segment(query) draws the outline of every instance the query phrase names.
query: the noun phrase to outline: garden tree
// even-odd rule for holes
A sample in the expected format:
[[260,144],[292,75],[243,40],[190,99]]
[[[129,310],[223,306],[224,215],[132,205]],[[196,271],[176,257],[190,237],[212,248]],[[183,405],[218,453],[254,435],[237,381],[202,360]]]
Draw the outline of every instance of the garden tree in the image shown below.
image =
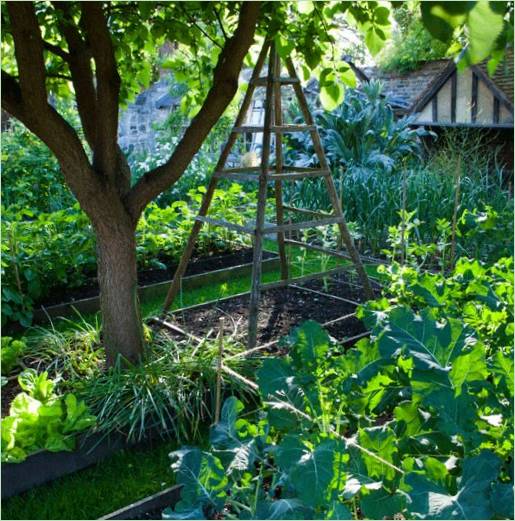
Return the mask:
[[[2,4],[2,108],[18,119],[47,145],[59,162],[64,179],[90,220],[96,233],[103,334],[109,364],[120,355],[133,362],[139,360],[143,352],[142,330],[136,291],[137,285],[135,230],[141,212],[155,198],[178,180],[210,131],[236,94],[240,70],[256,37],[274,37],[280,54],[296,53],[302,58],[304,79],[313,74],[319,80],[322,102],[327,109],[343,101],[344,85],[354,83],[352,71],[333,53],[335,18],[344,16],[363,33],[368,48],[375,55],[388,37],[390,9],[379,2],[101,2],[10,2]],[[167,161],[133,183],[127,160],[117,141],[118,115],[121,106],[150,81],[157,50],[165,41],[174,42],[179,48],[167,63],[178,79],[187,83],[189,90],[183,105],[190,105],[193,119]],[[436,37],[448,42],[463,26],[470,36],[470,61],[482,59],[501,48],[513,24],[511,5],[503,2],[422,2],[422,20]],[[54,106],[51,99],[73,96],[80,119],[83,136],[78,134]],[[480,25],[485,18],[490,24]]]

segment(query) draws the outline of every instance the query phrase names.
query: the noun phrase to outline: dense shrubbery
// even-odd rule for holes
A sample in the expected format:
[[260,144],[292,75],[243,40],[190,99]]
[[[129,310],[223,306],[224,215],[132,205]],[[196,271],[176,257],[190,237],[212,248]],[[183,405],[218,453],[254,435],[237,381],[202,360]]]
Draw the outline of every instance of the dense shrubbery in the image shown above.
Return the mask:
[[[418,232],[420,242],[436,243],[440,234],[437,223],[442,219],[450,221],[454,213],[457,171],[461,174],[458,214],[463,217],[461,224],[462,234],[458,239],[458,254],[495,259],[512,251],[513,200],[503,181],[503,166],[497,162],[497,150],[493,149],[482,135],[461,129],[439,137],[431,153],[422,154],[421,133],[409,128],[409,120],[394,121],[391,109],[374,84],[359,92],[348,91],[343,105],[331,114],[318,112],[316,116],[325,148],[332,167],[336,185],[342,200],[344,213],[360,242],[362,251],[377,254],[387,245],[388,227],[398,225],[400,210],[415,211],[419,221]],[[286,197],[299,206],[311,209],[330,209],[330,201],[322,180],[307,180],[289,184],[285,189]],[[310,141],[290,138],[288,154],[291,160],[311,166],[315,160]],[[480,225],[471,232],[474,222]]]
[[[95,238],[90,222],[76,203],[72,208],[47,214],[41,213],[34,215],[30,211],[24,210],[13,214],[5,210],[2,223],[2,321],[16,321],[26,326],[30,325],[34,303],[45,298],[57,287],[78,288],[96,274]],[[137,251],[138,265],[142,268],[162,268],[178,259],[188,237],[204,188],[188,193],[190,202],[179,201],[166,208],[159,208],[155,203],[147,207],[138,225],[137,234],[138,247]],[[211,206],[213,215],[220,215],[242,225],[246,218],[246,211],[237,207],[247,208],[254,196],[243,191],[240,186],[235,184],[229,190],[217,190]],[[211,226],[205,226],[201,232],[197,245],[197,253],[202,254],[227,251],[235,245],[245,244],[246,238],[228,230],[214,232]]]

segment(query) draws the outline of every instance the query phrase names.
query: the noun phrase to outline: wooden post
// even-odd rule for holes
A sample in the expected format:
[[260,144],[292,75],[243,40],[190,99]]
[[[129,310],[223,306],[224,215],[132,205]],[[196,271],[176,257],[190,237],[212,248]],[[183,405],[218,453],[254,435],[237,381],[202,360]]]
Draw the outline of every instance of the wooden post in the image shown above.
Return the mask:
[[275,51],[275,46],[272,42],[269,59],[267,80],[266,87],[265,110],[261,165],[261,169],[259,177],[258,199],[257,204],[256,227],[254,237],[253,263],[251,285],[249,308],[248,337],[248,347],[251,348],[255,347],[257,340],[257,331],[260,290],[262,267],[262,251],[267,189],[267,178],[269,171],[269,165],[271,130],[272,102],[273,90],[273,75],[274,69],[273,58]]
[[[274,125],[278,127],[282,126],[283,122],[282,114],[281,87],[280,79],[281,75],[281,67],[280,58],[275,48],[272,56],[273,60],[274,80],[274,89],[273,93],[274,101]],[[288,266],[284,238],[284,232],[277,232],[277,238],[280,261],[281,277],[284,280],[288,279]],[[282,190],[282,181],[278,180],[274,182],[275,193],[276,215],[277,224],[281,226],[284,222],[284,214]],[[280,174],[283,168],[282,145],[282,133],[278,131],[275,134],[275,150],[276,164],[275,173]]]
[[[199,233],[203,223],[198,221],[195,221],[186,246],[182,254],[168,293],[167,293],[163,307],[163,313],[166,312],[173,302],[180,288],[181,280],[185,272],[190,259]],[[254,69],[243,101],[235,123],[235,127],[240,126],[244,122],[255,88],[255,84],[251,81],[258,78],[264,63],[270,43],[265,43],[259,55]],[[206,216],[215,190],[218,180],[214,175],[210,181],[199,211],[199,216]],[[230,151],[236,140],[238,134],[233,131],[224,147],[218,162],[215,168],[215,172],[223,169]]]
[[214,423],[216,424],[220,421],[221,401],[221,384],[223,363],[224,345],[224,319],[223,316],[220,320],[220,328],[218,340],[219,342],[219,349],[217,365],[216,389],[215,408]]
[[[342,206],[337,194],[332,176],[323,176],[335,216],[341,217],[342,221],[339,224],[339,228],[342,239],[355,266],[366,296],[369,299],[374,299],[374,294],[370,282],[354,244],[343,215]],[[302,112],[307,125],[314,125],[313,119],[300,83],[294,83],[293,86]],[[329,169],[318,132],[315,125],[314,130],[310,131],[314,146],[316,152],[322,169]],[[296,71],[291,58],[287,58],[286,63],[289,74],[292,78],[298,78]]]

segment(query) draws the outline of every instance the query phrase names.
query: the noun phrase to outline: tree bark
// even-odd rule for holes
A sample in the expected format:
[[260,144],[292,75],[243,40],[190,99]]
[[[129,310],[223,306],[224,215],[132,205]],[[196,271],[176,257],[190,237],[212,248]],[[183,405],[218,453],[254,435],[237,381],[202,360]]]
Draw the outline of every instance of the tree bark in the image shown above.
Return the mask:
[[143,336],[137,289],[137,273],[135,227],[132,223],[121,224],[113,220],[109,226],[97,227],[97,248],[98,278],[100,290],[100,300],[102,319],[103,342],[106,347],[107,361],[108,366],[113,365],[120,356],[122,363],[138,363],[143,355]]

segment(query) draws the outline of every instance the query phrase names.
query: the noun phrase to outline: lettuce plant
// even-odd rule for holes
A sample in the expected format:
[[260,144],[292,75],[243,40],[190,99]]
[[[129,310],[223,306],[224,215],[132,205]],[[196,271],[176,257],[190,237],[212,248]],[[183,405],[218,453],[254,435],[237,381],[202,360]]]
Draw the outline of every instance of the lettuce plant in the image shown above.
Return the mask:
[[28,369],[19,374],[18,381],[23,391],[14,398],[10,407],[9,415],[1,420],[2,462],[18,463],[37,450],[43,449],[55,452],[60,451],[71,451],[75,446],[74,434],[89,428],[95,424],[96,418],[89,413],[87,407],[83,401],[78,401],[74,394],[68,393],[63,396],[58,396],[54,393],[55,381],[49,380],[46,372],[38,374],[35,370]]

